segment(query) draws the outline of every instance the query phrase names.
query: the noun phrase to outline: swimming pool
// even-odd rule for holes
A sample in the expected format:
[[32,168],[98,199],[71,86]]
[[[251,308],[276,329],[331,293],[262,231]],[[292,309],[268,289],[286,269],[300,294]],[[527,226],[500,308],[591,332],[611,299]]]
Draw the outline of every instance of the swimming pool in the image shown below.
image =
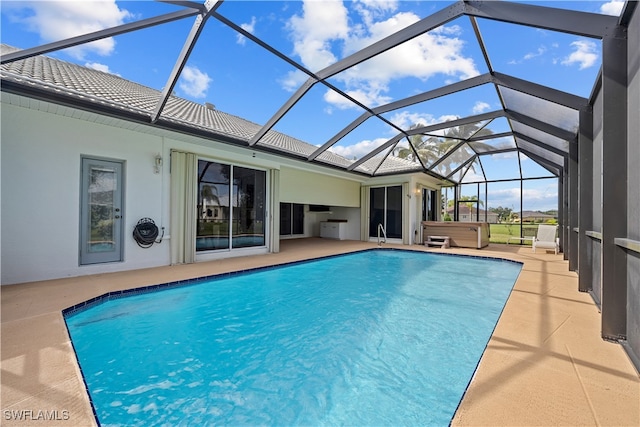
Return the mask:
[[212,424],[255,425],[448,425],[471,378],[521,268],[521,264],[507,261],[399,250],[372,250],[286,266],[206,279],[191,286],[176,286],[155,293],[144,290],[97,299],[85,306],[65,310],[65,319],[97,418],[102,425],[197,425]]

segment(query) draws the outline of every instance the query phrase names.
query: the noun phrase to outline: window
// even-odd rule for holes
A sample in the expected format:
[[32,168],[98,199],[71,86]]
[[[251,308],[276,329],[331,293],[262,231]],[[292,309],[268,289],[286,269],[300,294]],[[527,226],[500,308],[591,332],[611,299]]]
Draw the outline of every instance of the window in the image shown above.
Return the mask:
[[304,205],[295,203],[280,203],[280,235],[286,236],[287,235],[299,235],[304,234]]
[[258,170],[203,160],[198,160],[198,190],[196,251],[216,250],[260,246],[265,246],[266,172]]

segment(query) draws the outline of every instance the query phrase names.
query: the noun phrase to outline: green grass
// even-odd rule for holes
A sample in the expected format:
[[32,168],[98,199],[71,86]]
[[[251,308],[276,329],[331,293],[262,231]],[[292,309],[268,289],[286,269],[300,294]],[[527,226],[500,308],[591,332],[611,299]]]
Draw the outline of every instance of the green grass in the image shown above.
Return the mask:
[[[520,228],[519,224],[490,224],[490,243],[506,243],[509,237],[520,237]],[[525,224],[523,227],[524,237],[531,237],[536,236],[538,225],[529,225]],[[518,241],[512,241],[511,244],[523,244],[531,247],[531,241],[520,242]]]

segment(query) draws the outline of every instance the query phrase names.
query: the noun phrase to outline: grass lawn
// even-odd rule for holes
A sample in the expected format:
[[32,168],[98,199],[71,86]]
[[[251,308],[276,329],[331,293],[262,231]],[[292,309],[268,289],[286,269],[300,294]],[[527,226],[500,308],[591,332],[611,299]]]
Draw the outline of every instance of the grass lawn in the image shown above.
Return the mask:
[[[490,224],[490,243],[506,243],[509,237],[520,237],[520,228],[519,224]],[[532,225],[523,225],[524,237],[532,237],[536,235],[538,226],[534,224]],[[527,246],[531,246],[531,241],[519,242],[521,241],[512,241],[511,244],[523,244]]]

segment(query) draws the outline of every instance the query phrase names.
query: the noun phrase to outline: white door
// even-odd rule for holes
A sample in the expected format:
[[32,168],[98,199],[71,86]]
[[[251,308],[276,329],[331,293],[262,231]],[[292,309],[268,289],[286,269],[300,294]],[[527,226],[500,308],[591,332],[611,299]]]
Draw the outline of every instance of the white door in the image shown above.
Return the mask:
[[82,157],[81,185],[80,224],[80,265],[123,261],[122,231],[123,211],[123,162]]

